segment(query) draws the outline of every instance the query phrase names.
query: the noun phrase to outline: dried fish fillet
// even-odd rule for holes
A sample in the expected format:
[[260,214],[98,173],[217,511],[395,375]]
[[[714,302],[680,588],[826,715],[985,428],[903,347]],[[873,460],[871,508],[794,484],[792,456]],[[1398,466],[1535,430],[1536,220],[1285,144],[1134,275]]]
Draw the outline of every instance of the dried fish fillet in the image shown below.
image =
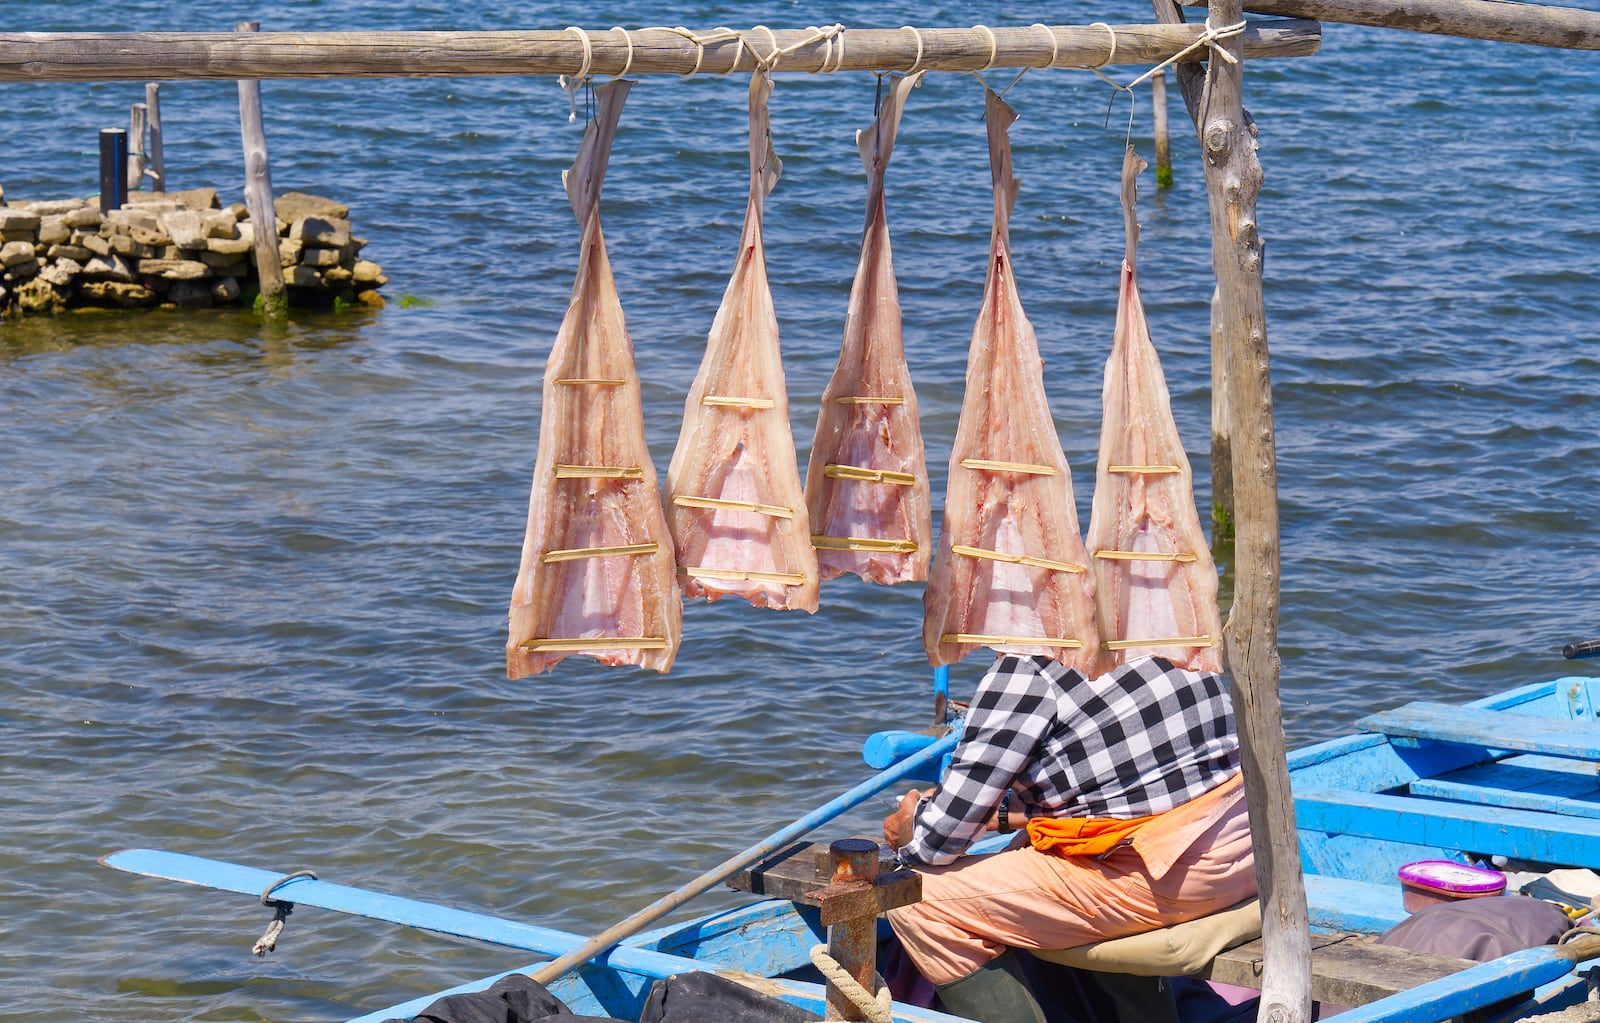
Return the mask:
[[639,380],[600,225],[599,196],[611,145],[630,83],[617,80],[596,90],[598,109],[564,183],[582,231],[579,267],[572,295],[545,369],[539,442],[520,568],[511,600],[506,673],[513,679],[546,671],[567,656],[586,655],[609,665],[635,665],[668,672],[680,642],[682,608],[671,541],[644,432]]
[[767,101],[772,88],[769,71],[753,72],[749,97],[751,184],[737,263],[710,331],[706,353],[687,397],[683,427],[667,474],[668,516],[685,595],[713,600],[726,595],[742,597],[757,606],[815,612],[818,605],[818,571],[790,426],[777,323],[764,262],[762,227],[764,198],[777,181],[781,167],[771,145]]
[[861,256],[852,288],[839,362],[823,395],[806,481],[806,495],[821,578],[830,579],[851,571],[870,583],[890,584],[926,579],[932,548],[931,504],[917,401],[904,354],[901,315],[886,218],[884,178],[907,96],[924,73],[898,78],[884,98],[876,123],[856,136],[868,177],[868,201]]
[[1217,573],[1198,516],[1193,491],[1191,468],[1177,431],[1159,358],[1150,338],[1137,283],[1136,178],[1147,166],[1129,147],[1124,157],[1122,196],[1127,240],[1115,333],[1105,373],[1103,423],[1088,545],[1094,557],[1100,632],[1106,644],[1104,670],[1141,657],[1159,656],[1190,670],[1216,672],[1223,670]]
[[1068,666],[1091,672],[1099,657],[1099,643],[1095,627],[1094,578],[1079,531],[1069,469],[1046,399],[1038,342],[1017,294],[1009,246],[1009,217],[1016,200],[1018,181],[1012,177],[1008,130],[1017,114],[991,91],[985,101],[994,196],[994,224],[982,306],[970,346],[965,395],[950,465],[941,536],[925,598],[924,644],[933,665],[954,663],[981,645],[1008,652],[1048,654]]

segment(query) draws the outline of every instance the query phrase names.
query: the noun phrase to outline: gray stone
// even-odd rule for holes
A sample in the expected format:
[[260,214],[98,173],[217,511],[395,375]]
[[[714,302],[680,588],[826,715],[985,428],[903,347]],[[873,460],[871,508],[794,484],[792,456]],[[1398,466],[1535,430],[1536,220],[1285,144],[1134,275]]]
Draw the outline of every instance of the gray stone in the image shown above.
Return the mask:
[[211,293],[214,299],[220,302],[227,303],[235,301],[241,293],[241,289],[236,278],[229,276],[218,281],[211,287]]
[[183,248],[198,249],[204,247],[206,237],[199,211],[184,209],[167,213],[160,219],[173,244]]
[[16,207],[0,207],[0,231],[24,231],[35,232],[39,227],[41,218],[37,213]]
[[219,253],[203,249],[192,257],[204,263],[208,266],[215,268],[233,265],[241,261],[240,255]]
[[248,217],[248,209],[246,205],[242,203],[235,203],[225,208],[226,212],[230,213],[236,221],[245,221]]
[[241,259],[233,263],[215,267],[213,271],[213,277],[226,277],[245,278],[251,275],[252,264],[245,260]]
[[274,204],[276,216],[287,222],[292,222],[304,217],[311,216],[347,219],[349,215],[349,206],[330,199],[300,192],[288,192],[276,198]]
[[39,243],[47,246],[67,242],[71,235],[71,230],[61,216],[42,215],[38,238]]
[[297,287],[314,288],[324,288],[323,278],[316,269],[303,265],[294,266],[287,282]]
[[153,304],[156,297],[152,290],[139,284],[110,281],[91,281],[80,284],[78,290],[79,295],[89,301],[99,304],[108,304],[131,308]]
[[151,231],[160,230],[160,220],[154,211],[124,207],[106,212],[103,216],[101,232],[105,236],[113,233],[126,234],[135,226]]
[[24,311],[36,313],[54,313],[64,311],[65,307],[64,299],[54,286],[41,277],[31,280],[17,289],[17,303]]
[[96,234],[84,234],[78,233],[73,236],[74,242],[94,255],[105,257],[111,254],[110,241],[106,238]]
[[254,238],[254,224],[248,221],[238,223],[237,228],[239,232],[239,239],[253,244]]
[[286,239],[279,242],[280,263],[285,269],[299,262],[303,248],[303,244],[297,240],[290,240]]
[[201,223],[204,234],[207,238],[226,239],[235,239],[239,237],[239,233],[237,220],[227,211],[207,211],[201,214]]
[[335,266],[322,271],[324,279],[330,286],[340,287],[350,284],[353,278],[353,272],[349,269],[343,267]]
[[76,261],[69,259],[59,259],[47,266],[38,276],[56,286],[65,287],[83,270],[82,266]]
[[75,229],[90,227],[98,227],[102,221],[102,216],[97,206],[81,206],[63,214],[63,220],[68,226]]
[[319,268],[335,267],[339,265],[341,254],[338,249],[326,248],[306,248],[302,252],[300,262],[304,265]]
[[0,264],[7,268],[12,268],[35,258],[34,250],[32,243],[23,241],[12,241],[0,246]]
[[57,199],[22,201],[13,204],[13,208],[29,211],[38,215],[42,218],[46,216],[60,216],[77,209],[82,208],[89,204],[89,200],[78,198]]
[[307,216],[294,221],[289,232],[289,238],[302,241],[306,246],[317,246],[339,250],[350,243],[350,226],[347,220],[314,216]]
[[200,280],[210,275],[211,270],[205,263],[191,260],[147,259],[140,260],[139,272],[144,275],[160,277],[167,280],[179,281]]
[[206,242],[206,248],[212,253],[225,255],[231,258],[236,258],[247,254],[253,249],[253,239],[239,238],[209,238]]
[[19,229],[0,231],[0,244],[20,241],[32,244],[36,238],[36,231],[30,230]]
[[135,279],[133,268],[120,256],[112,255],[110,256],[93,258],[83,266],[83,274],[88,277],[132,283]]
[[45,254],[47,258],[53,260],[69,259],[81,263],[85,262],[90,258],[91,254],[89,250],[81,246],[69,244],[58,244],[50,247]]
[[198,307],[210,306],[213,300],[212,285],[202,282],[181,281],[172,285],[165,294],[165,300],[181,306]]
[[172,204],[177,207],[195,210],[208,210],[220,208],[216,189],[207,187],[181,191],[165,192],[138,192],[129,194],[129,203],[141,205],[156,204]]
[[26,261],[7,267],[6,274],[9,278],[15,281],[27,280],[36,276],[41,268],[41,263],[35,258],[30,255]]
[[117,255],[129,259],[140,259],[149,257],[151,253],[150,247],[129,236],[118,234],[108,239],[111,251]]
[[380,293],[375,290],[369,289],[356,292],[356,300],[361,304],[371,308],[382,309],[387,303]]
[[139,226],[132,226],[129,231],[129,236],[138,243],[148,246],[161,246],[173,243],[172,239],[166,231],[161,229],[149,229]]
[[377,263],[365,260],[360,260],[355,263],[353,270],[354,280],[359,283],[376,283],[382,276],[382,267]]

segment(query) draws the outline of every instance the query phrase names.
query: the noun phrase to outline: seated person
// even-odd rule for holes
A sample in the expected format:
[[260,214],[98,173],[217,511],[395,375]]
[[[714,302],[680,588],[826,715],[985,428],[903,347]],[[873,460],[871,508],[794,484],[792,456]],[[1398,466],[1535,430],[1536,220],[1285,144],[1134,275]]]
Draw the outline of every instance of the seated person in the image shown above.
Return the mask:
[[[1045,1017],[1008,949],[1060,949],[1152,930],[1214,913],[1255,896],[1256,883],[1232,709],[1222,676],[1182,669],[1161,658],[1139,657],[1093,680],[1045,656],[1002,655],[979,684],[948,773],[934,790],[908,792],[884,822],[884,839],[923,875],[923,901],[888,912],[888,920],[912,960],[937,989],[946,1010],[988,1023],[1035,1023]],[[1006,833],[1025,824],[1030,842],[998,854],[960,859],[968,846],[990,829]]]

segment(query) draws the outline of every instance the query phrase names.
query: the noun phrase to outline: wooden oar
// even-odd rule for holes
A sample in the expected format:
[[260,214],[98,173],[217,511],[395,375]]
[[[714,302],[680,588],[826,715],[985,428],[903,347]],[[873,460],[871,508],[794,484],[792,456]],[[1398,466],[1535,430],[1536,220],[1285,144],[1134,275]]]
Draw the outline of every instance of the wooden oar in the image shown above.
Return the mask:
[[936,763],[957,744],[959,733],[952,733],[883,771],[721,863],[597,935],[578,948],[563,955],[531,974],[534,980],[547,986],[566,973],[610,949],[655,921],[730,877],[735,873],[796,840],[912,774],[931,761]]

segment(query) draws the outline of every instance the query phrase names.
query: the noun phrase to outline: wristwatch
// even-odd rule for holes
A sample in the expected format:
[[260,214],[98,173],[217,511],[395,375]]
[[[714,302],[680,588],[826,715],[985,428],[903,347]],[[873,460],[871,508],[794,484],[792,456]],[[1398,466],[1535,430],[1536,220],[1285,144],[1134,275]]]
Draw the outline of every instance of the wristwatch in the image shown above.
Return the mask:
[[997,829],[998,834],[1009,834],[1012,830],[1009,823],[1009,802],[1011,793],[1009,787],[1003,791],[998,810]]

